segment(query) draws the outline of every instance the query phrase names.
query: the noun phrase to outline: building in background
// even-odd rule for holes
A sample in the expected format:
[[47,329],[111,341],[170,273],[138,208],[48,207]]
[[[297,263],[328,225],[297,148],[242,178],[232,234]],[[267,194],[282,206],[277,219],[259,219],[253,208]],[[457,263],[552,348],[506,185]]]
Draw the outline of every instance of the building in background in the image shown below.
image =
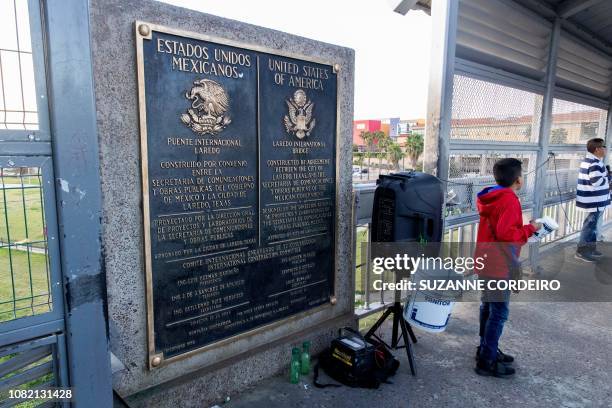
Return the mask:
[[361,148],[365,147],[366,143],[361,136],[361,133],[366,131],[373,132],[381,130],[381,120],[356,120],[353,124],[353,144]]
[[361,136],[362,132],[370,131],[368,132],[382,131],[393,140],[403,146],[405,145],[407,136],[413,133],[419,133],[424,135],[425,131],[425,119],[411,119],[389,118],[379,119],[355,120],[353,126],[353,144],[357,146],[362,150],[367,145]]
[[381,120],[381,130],[388,136],[393,140],[396,140],[399,134],[399,130],[400,118],[387,118]]
[[[451,139],[498,141],[528,143],[536,143],[538,136],[537,132],[539,128],[538,117],[534,119],[533,115],[525,115],[500,118],[483,117],[452,119],[451,124]],[[582,144],[591,138],[598,137],[604,138],[606,129],[607,111],[599,109],[553,113],[551,129],[550,144]]]
[[[451,139],[474,140],[502,141],[526,143],[535,142],[538,136],[539,123],[535,122],[538,118],[531,115],[521,115],[523,116],[495,117],[479,117],[453,118],[451,122]],[[606,110],[596,109],[557,113],[553,113],[552,119],[550,144],[582,144],[591,138],[605,136],[607,115]],[[382,131],[403,146],[408,135],[416,133],[425,134],[425,119],[410,119],[389,118],[385,119],[365,120],[354,121],[353,134],[353,143],[359,146],[366,146],[360,135],[364,131]]]
[[[513,117],[495,118],[488,117],[452,119],[451,124],[451,138],[457,140],[490,141],[520,143],[537,143],[539,127],[538,118],[531,115],[522,115]],[[549,141],[550,145],[584,145],[589,139],[597,137],[605,138],[607,111],[593,108],[591,109],[557,113],[553,113]],[[450,160],[451,178],[471,178],[490,173],[495,161],[501,157],[495,153],[484,155],[476,153],[472,154],[451,155]],[[576,168],[582,158],[582,153],[575,155],[559,155],[555,160],[559,169]],[[564,183],[573,187],[575,183],[574,179],[577,173],[572,170],[572,174],[563,175]],[[524,168],[532,170],[535,163],[532,159],[530,164],[529,154],[521,158]],[[560,169],[559,174],[565,174]],[[556,184],[550,188],[556,188]]]
[[398,135],[396,140],[401,146],[405,146],[407,138],[410,134],[419,133],[424,135],[425,131],[425,119],[407,119],[403,120],[400,120],[397,125],[398,129]]

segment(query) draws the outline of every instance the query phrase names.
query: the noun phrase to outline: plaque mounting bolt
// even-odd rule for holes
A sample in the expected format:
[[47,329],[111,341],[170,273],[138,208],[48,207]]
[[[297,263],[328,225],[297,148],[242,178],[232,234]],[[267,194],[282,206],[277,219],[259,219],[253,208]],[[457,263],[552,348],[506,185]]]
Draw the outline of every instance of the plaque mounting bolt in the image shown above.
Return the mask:
[[336,296],[330,296],[330,302],[332,305],[336,305],[337,304],[337,300]]
[[334,73],[338,73],[340,70],[340,64],[337,64],[337,63],[333,65],[333,69]]
[[149,36],[151,32],[150,27],[146,24],[140,24],[138,28],[138,31],[140,35],[144,37],[148,37]]
[[162,358],[159,356],[154,356],[151,361],[151,365],[154,367],[158,367],[161,363],[162,362]]

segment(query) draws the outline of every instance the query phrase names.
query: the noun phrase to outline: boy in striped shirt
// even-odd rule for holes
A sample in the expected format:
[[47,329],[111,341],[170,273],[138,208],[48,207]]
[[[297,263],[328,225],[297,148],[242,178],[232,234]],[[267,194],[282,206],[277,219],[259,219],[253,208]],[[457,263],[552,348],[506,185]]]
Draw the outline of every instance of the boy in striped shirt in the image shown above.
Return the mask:
[[581,163],[578,177],[576,199],[576,206],[581,210],[587,212],[580,235],[577,250],[575,257],[580,260],[587,262],[594,262],[603,255],[596,249],[597,231],[597,227],[598,221],[606,207],[610,205],[611,200],[610,195],[610,180],[608,172],[603,162],[606,152],[606,147],[602,138],[594,138],[587,141],[587,149],[588,153]]

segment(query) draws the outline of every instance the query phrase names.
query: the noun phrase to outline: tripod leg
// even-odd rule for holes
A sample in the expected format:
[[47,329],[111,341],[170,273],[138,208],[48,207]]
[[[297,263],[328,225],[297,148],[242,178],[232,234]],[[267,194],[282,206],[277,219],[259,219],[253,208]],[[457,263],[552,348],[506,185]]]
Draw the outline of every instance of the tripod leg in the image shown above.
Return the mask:
[[[413,351],[411,342],[408,339],[408,331],[410,330],[411,337],[414,336],[411,329],[409,324],[402,319],[399,321],[404,339],[405,346],[408,359],[412,375],[416,377],[416,364]],[[416,342],[416,340],[413,341]]]
[[392,339],[391,344],[392,348],[397,348],[399,339],[398,338],[398,326],[400,323],[400,317],[402,317],[398,313],[395,306],[394,306],[390,309],[393,309],[393,318],[392,335]]
[[367,337],[371,337],[382,324],[389,315],[391,312],[391,308],[387,308],[383,314],[376,322],[368,331],[364,337],[369,338]]
[[413,343],[417,343],[417,339],[412,329],[411,325],[407,322],[404,321],[405,324],[407,328],[407,330]]

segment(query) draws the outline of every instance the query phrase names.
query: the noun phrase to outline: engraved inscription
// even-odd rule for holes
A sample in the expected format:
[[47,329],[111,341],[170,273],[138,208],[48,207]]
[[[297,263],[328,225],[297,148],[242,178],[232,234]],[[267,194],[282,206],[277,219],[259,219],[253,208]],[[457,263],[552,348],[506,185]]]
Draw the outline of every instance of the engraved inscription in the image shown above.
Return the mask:
[[145,222],[150,268],[146,273],[152,287],[152,321],[154,342],[150,346],[150,354],[162,357],[163,361],[327,303],[334,290],[336,178],[336,106],[337,78],[331,66],[172,34],[154,26],[149,38],[141,38],[143,74],[139,78],[144,93],[146,121],[141,127],[147,154],[143,158],[143,189],[147,191],[145,206],[149,215]]

